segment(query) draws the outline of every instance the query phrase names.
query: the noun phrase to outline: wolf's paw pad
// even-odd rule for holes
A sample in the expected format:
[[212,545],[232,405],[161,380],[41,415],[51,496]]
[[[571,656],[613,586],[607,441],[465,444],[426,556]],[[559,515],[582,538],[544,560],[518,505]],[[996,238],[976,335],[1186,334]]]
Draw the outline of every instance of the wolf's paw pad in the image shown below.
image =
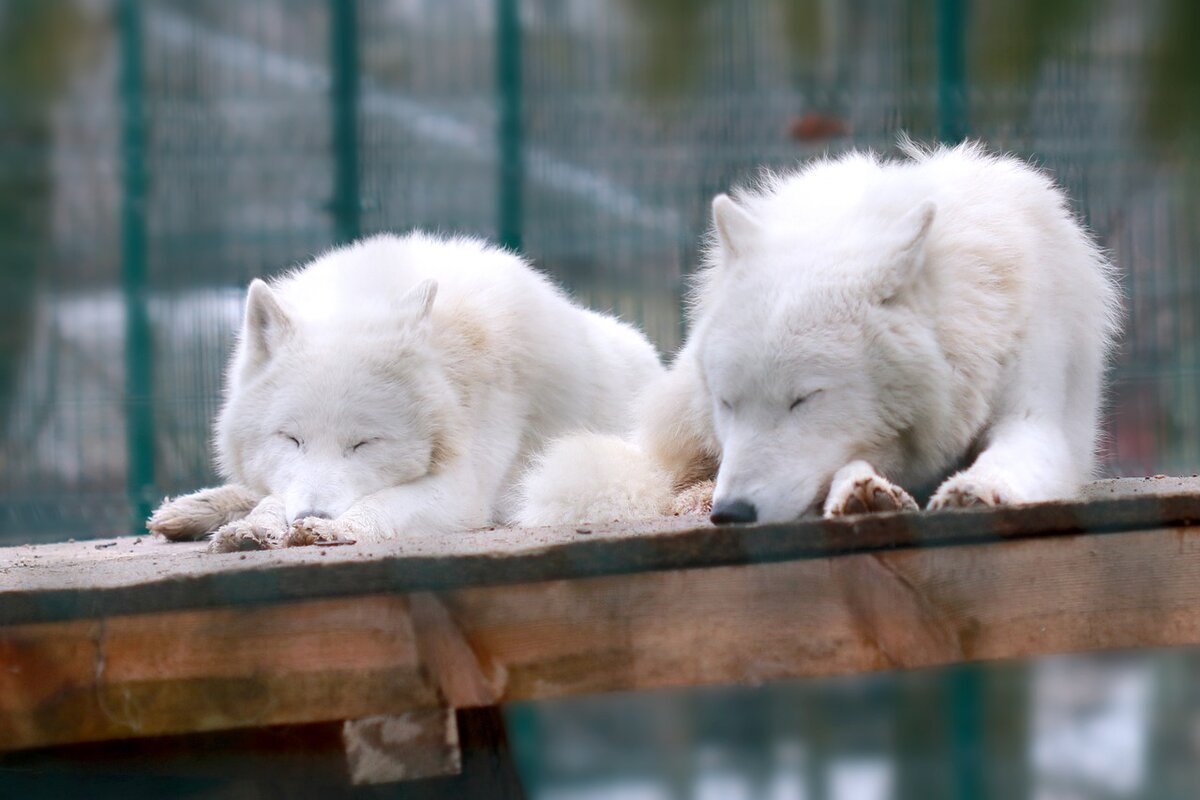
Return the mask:
[[832,495],[826,506],[826,516],[833,517],[867,513],[918,510],[918,505],[911,495],[902,488],[877,475],[855,479],[831,490]]
[[705,480],[691,485],[675,494],[671,502],[670,512],[675,515],[710,514],[712,510],[715,481]]
[[208,551],[218,553],[273,549],[279,547],[283,532],[274,526],[257,523],[245,519],[225,524],[213,534]]
[[1013,503],[1011,492],[1006,487],[967,477],[956,477],[950,479],[940,487],[931,499],[928,506],[932,510],[951,508],[964,508],[991,507]]
[[284,545],[288,547],[306,546],[316,544],[354,544],[354,538],[346,527],[333,520],[320,517],[307,517],[293,522],[284,540]]

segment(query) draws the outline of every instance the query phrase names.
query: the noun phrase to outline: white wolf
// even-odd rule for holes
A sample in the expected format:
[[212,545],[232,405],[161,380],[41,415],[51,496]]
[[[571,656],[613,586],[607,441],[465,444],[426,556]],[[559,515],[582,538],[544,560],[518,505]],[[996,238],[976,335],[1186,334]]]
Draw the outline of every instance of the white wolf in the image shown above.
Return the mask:
[[[1072,496],[1093,471],[1105,361],[1119,326],[1119,295],[1110,264],[1071,213],[1063,194],[1043,175],[1014,158],[989,155],[976,145],[922,150],[906,142],[907,160],[889,162],[862,152],[817,162],[791,174],[766,177],[758,187],[713,201],[714,237],[692,301],[690,336],[667,374],[647,393],[635,444],[598,436],[572,438],[551,447],[540,467],[525,480],[524,524],[652,515],[668,509],[672,490],[715,475],[713,522],[784,521],[821,509],[826,515],[917,508],[911,493],[930,498],[932,508],[1031,502]],[[584,483],[578,464],[584,451],[598,455],[587,466],[592,482]]]
[[517,256],[471,239],[441,239],[418,233],[403,237],[381,235],[329,253],[270,285],[256,279],[249,288],[242,331],[229,366],[224,403],[215,426],[219,468],[232,484],[166,501],[147,525],[170,538],[199,538],[217,529],[213,549],[228,550],[341,539],[376,540],[410,532],[434,532],[504,523],[511,517],[511,487],[547,438],[580,428],[628,435],[634,422],[633,401],[638,391],[662,372],[655,350],[643,335],[617,319],[580,308]]

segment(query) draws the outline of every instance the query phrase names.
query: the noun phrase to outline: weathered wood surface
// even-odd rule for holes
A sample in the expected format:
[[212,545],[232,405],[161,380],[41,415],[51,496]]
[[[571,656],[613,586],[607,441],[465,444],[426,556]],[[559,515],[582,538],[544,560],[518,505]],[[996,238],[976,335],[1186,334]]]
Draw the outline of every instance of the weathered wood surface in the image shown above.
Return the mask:
[[1157,478],[1100,481],[1090,486],[1084,501],[998,509],[882,514],[774,525],[715,528],[699,517],[670,518],[650,524],[475,531],[437,538],[412,538],[377,544],[215,555],[205,552],[203,543],[168,543],[146,536],[57,544],[0,548],[0,625],[172,610],[293,601],[391,591],[449,590],[468,587],[739,564],[762,563],[916,547],[941,547],[1090,532],[1099,534],[1160,527],[1200,520],[1200,478]]
[[[6,612],[9,618],[59,619],[0,626],[0,750],[129,737],[352,719],[450,706],[460,708],[605,691],[772,680],[1089,650],[1200,644],[1200,527],[1181,523],[1196,518],[1196,496],[1175,493],[992,513],[954,512],[723,531],[667,532],[630,540],[628,529],[587,534],[529,531],[538,544],[525,545],[514,530],[456,540],[466,553],[423,556],[419,563],[438,571],[436,592],[396,553],[350,547],[214,557],[187,546],[121,543],[96,552],[92,543],[70,545],[46,561],[57,577],[32,579],[44,597],[72,598],[71,615],[34,602]],[[150,586],[170,596],[169,610],[128,609],[136,613],[110,614],[114,598],[156,596],[101,565],[157,561]],[[260,585],[255,605],[213,609],[220,597],[201,592],[193,609],[175,584],[196,588],[196,573],[218,582],[226,569],[244,586]],[[354,596],[296,601],[296,593],[350,595],[344,574],[326,588],[320,578],[347,572],[361,579]],[[1019,512],[1051,531],[1041,537],[1014,526]],[[104,573],[104,588],[86,574],[64,576],[65,565]],[[716,557],[684,544],[689,535],[717,547]],[[40,568],[5,565],[5,580]],[[1105,533],[1075,536],[1080,519]],[[596,566],[579,560],[598,554],[617,561]],[[510,542],[498,552],[481,547],[484,540]],[[461,557],[469,566],[465,577],[450,570]],[[618,560],[622,547],[632,546],[638,557]],[[4,604],[21,594],[6,589]],[[636,572],[647,561],[660,568]],[[856,547],[856,530],[868,541]]]
[[68,743],[359,718],[440,706],[442,701],[422,664],[404,596],[374,596],[354,599],[324,600],[249,609],[208,609],[0,627],[0,750]]

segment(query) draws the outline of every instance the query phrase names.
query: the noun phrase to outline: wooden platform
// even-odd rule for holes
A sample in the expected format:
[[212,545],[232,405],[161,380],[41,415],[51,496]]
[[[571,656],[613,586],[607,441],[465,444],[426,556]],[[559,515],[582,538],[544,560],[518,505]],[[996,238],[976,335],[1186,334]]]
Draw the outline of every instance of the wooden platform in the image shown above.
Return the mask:
[[1200,478],[1155,478],[1097,482],[1082,502],[996,510],[925,512],[717,529],[696,518],[673,518],[661,525],[481,531],[434,539],[213,556],[200,544],[168,544],[148,536],[0,549],[0,750],[288,725],[341,724],[352,772],[362,781],[418,777],[457,770],[455,709],[484,708],[511,701],[671,686],[740,683],[1089,650],[1200,644]]

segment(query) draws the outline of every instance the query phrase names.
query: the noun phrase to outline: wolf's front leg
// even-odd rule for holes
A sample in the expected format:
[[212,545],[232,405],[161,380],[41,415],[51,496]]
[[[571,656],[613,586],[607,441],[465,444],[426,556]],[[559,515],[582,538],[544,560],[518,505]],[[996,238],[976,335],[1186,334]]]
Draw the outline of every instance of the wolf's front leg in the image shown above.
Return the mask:
[[938,489],[929,502],[929,509],[956,508],[1017,504],[1069,498],[1077,493],[1084,478],[1083,471],[1073,460],[1065,435],[1059,426],[1027,419],[999,423],[989,436],[989,443],[970,467],[950,477]]
[[435,533],[481,527],[487,524],[490,518],[493,492],[480,488],[480,483],[467,466],[463,465],[410,483],[383,490],[359,500],[347,511],[335,519],[308,517],[294,521],[286,538],[287,547],[323,543],[377,542],[412,533]]
[[174,498],[166,498],[147,521],[146,526],[151,532],[173,541],[188,541],[202,539],[222,526],[244,517],[251,512],[263,497],[235,483],[222,486],[204,489]]
[[283,500],[273,495],[262,499],[247,516],[220,527],[213,536],[209,548],[211,552],[228,552],[252,550],[274,549],[282,546],[288,530]]
[[847,515],[877,512],[918,510],[919,506],[908,492],[884,478],[867,462],[859,460],[846,465],[835,473],[824,506],[824,516],[828,518]]

